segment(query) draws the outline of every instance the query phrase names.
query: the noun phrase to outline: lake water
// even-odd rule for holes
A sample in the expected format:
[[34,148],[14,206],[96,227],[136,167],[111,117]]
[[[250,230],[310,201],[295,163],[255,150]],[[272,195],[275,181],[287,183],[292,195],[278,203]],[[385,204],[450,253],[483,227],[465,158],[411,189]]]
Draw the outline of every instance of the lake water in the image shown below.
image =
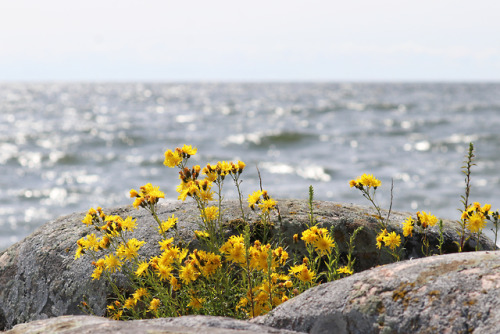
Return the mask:
[[[473,170],[471,200],[492,204],[494,210],[500,208],[500,84],[374,83],[33,83],[2,83],[0,90],[0,249],[4,249],[27,235],[43,224],[60,216],[98,206],[107,207],[132,203],[128,191],[149,182],[161,187],[168,199],[176,199],[177,171],[163,166],[164,151],[186,143],[199,149],[192,162],[202,165],[220,160],[241,160],[247,163],[242,186],[245,195],[259,188],[256,166],[260,169],[264,188],[275,198],[307,198],[309,185],[314,185],[316,199],[368,204],[358,191],[349,187],[348,181],[364,173],[372,173],[383,182],[377,193],[378,202],[384,207],[389,205],[391,179],[395,180],[393,209],[412,212],[423,210],[445,218],[458,218],[464,186],[461,166],[470,141],[476,145],[476,165]],[[226,198],[235,198],[235,192],[227,186]]]

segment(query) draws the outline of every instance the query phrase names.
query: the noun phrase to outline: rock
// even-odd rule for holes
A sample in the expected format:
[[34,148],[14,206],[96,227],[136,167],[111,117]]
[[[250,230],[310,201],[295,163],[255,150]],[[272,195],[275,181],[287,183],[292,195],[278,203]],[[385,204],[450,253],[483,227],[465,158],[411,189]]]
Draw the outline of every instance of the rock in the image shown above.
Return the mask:
[[126,321],[116,321],[100,317],[92,316],[63,316],[54,318],[34,321],[29,323],[16,325],[13,329],[6,332],[6,334],[33,334],[37,333],[70,334],[77,333],[81,334],[108,333],[136,334],[137,333],[175,333],[196,334],[200,333],[227,334],[253,334],[267,334],[292,334],[297,332],[273,328],[252,323],[245,321],[228,318],[204,316],[188,316],[176,318],[165,318],[142,320]]
[[500,251],[486,251],[435,256],[400,262],[371,269],[340,280],[327,283],[308,290],[278,307],[266,315],[250,320],[254,323],[310,333],[443,333],[498,333],[500,328]]
[[[106,280],[92,281],[90,275],[93,269],[89,259],[84,257],[74,261],[77,240],[92,232],[92,228],[80,223],[86,213],[75,213],[45,224],[31,235],[0,253],[0,330],[11,328],[14,324],[64,315],[74,315],[83,314],[78,307],[84,295],[88,298],[87,302],[97,315],[104,315],[107,291]],[[374,210],[366,207],[315,201],[314,206],[315,217],[319,226],[334,227],[334,236],[338,246],[343,254],[347,251],[346,244],[352,232],[359,226],[365,226],[356,239],[356,247],[353,254],[356,259],[355,271],[363,271],[376,265],[392,262],[391,257],[375,248],[375,237],[379,230],[374,214]],[[292,241],[293,234],[302,232],[309,221],[307,200],[284,200],[279,202],[281,222],[275,217],[275,226],[289,247],[289,252],[304,252],[303,242],[295,244]],[[154,254],[158,254],[158,241],[157,224],[145,209],[136,210],[131,205],[112,209],[104,210],[106,214],[115,214],[124,217],[129,215],[138,219],[138,227],[133,236],[148,243],[140,249],[143,255],[149,257]],[[173,214],[179,218],[179,229],[181,238],[192,241],[194,229],[199,229],[200,215],[193,202],[167,202],[158,205],[158,214],[163,221]],[[224,216],[228,226],[232,226],[241,215],[239,203],[233,200],[223,202]],[[454,230],[456,224],[446,221],[444,250],[447,252],[457,251],[454,241],[458,239]],[[415,235],[406,242],[406,258],[422,256],[419,240]],[[393,212],[389,228],[401,233],[401,223],[409,214]],[[488,239],[481,238],[480,243],[481,249],[495,249],[495,245]],[[437,243],[437,231],[433,226],[428,235],[432,247]],[[258,220],[256,214],[245,208],[250,221]],[[473,249],[475,243],[470,239],[466,249]],[[197,243],[193,240],[192,247],[196,247]]]

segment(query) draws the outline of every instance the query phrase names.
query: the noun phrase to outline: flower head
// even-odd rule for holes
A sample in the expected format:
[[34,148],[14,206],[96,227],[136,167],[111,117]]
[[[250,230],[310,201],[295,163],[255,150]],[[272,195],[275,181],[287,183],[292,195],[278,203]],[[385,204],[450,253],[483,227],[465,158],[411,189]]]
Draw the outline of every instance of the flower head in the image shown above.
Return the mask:
[[438,219],[433,215],[429,212],[430,213],[426,213],[425,211],[421,212],[423,213],[417,212],[417,217],[418,219],[417,224],[421,225],[424,229],[428,227],[429,226],[435,226],[438,221]]
[[209,221],[213,221],[217,220],[219,216],[219,212],[218,207],[214,206],[209,206],[211,207],[206,207],[203,211],[202,218],[206,218]]
[[409,217],[407,217],[403,223],[403,234],[405,237],[412,236],[412,233],[414,225],[414,221],[410,215]]
[[168,167],[173,168],[179,165],[182,161],[183,160],[182,153],[180,150],[175,150],[173,153],[171,150],[167,150],[165,153],[164,165]]
[[394,251],[396,248],[400,246],[401,242],[401,236],[397,234],[393,231],[394,232],[388,233],[385,237],[384,235],[383,240],[385,244],[385,246],[389,247],[390,249]]
[[187,155],[187,157],[195,155],[197,152],[197,148],[194,148],[190,145],[183,145],[182,150],[181,148],[183,154]]
[[376,245],[378,249],[381,249],[382,245],[382,243],[384,240],[384,238],[388,233],[386,229],[382,230],[381,231],[377,236],[376,239]]
[[159,299],[155,298],[153,298],[150,303],[149,310],[154,312],[158,312],[157,311],[161,303]]
[[202,308],[202,305],[205,300],[204,298],[197,298],[193,296],[191,296],[191,298],[190,303],[186,306],[197,310]]
[[352,275],[353,273],[353,272],[350,268],[346,266],[341,266],[343,267],[338,268],[337,273],[342,274],[348,275]]
[[142,276],[145,271],[147,270],[149,266],[148,262],[143,261],[141,262],[140,262],[138,266],[136,272],[135,270],[135,275],[138,277]]
[[356,179],[349,182],[350,186],[351,187],[355,187],[361,189],[364,187],[368,188],[373,187],[375,189],[381,185],[381,181],[377,179],[371,174],[364,174]]
[[248,196],[248,200],[249,206],[250,208],[254,209],[256,204],[258,204],[260,200],[260,196],[262,195],[262,191],[257,191],[255,192],[254,192]]
[[474,233],[480,232],[486,225],[486,219],[481,213],[475,212],[468,217],[467,221],[467,225],[466,225],[469,230]]

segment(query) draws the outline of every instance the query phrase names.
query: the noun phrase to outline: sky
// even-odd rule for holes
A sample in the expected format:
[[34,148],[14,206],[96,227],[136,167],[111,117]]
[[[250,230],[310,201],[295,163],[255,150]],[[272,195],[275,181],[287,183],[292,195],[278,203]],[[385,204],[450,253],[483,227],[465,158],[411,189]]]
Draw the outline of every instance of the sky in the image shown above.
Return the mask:
[[92,0],[78,1],[56,0],[2,0],[0,4],[0,81],[214,81],[500,81],[500,1],[496,0],[348,0],[265,0],[240,1],[236,0],[154,0],[136,1]]

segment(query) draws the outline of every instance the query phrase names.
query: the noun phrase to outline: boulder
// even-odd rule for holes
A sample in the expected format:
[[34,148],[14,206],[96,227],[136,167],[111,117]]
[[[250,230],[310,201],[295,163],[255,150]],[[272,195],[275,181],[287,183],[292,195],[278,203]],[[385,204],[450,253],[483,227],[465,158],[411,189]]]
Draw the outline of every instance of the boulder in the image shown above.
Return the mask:
[[[44,225],[28,237],[0,253],[0,330],[11,328],[14,324],[64,315],[77,315],[83,313],[78,307],[84,296],[88,297],[86,301],[97,315],[104,315],[108,290],[105,280],[91,280],[90,275],[93,269],[89,257],[84,257],[74,261],[77,240],[94,231],[80,222],[87,213],[75,213],[55,220]],[[333,235],[343,255],[347,252],[347,241],[356,228],[363,226],[363,230],[358,234],[353,255],[356,259],[355,270],[359,272],[377,265],[391,262],[393,258],[375,248],[375,237],[379,231],[374,210],[367,207],[318,201],[314,201],[315,218],[318,225],[333,229]],[[308,202],[304,200],[279,200],[280,218],[274,214],[275,233],[279,233],[288,247],[289,252],[304,252],[303,242],[293,243],[293,234],[302,232],[309,221],[309,209]],[[159,253],[157,224],[145,209],[136,210],[131,205],[116,208],[104,210],[106,214],[137,217],[138,227],[134,234],[137,239],[148,241],[141,249],[141,255],[148,257]],[[173,214],[179,218],[179,230],[181,238],[187,241],[192,241],[191,247],[199,246],[193,238],[193,230],[199,229],[200,217],[194,203],[173,201],[160,203],[157,211],[160,219],[165,220]],[[238,224],[241,214],[239,202],[232,200],[223,202],[224,218],[228,233],[234,232],[231,228]],[[444,234],[445,240],[443,247],[446,253],[456,251],[456,223],[446,221]],[[418,234],[406,241],[404,258],[417,258],[422,256]],[[401,233],[401,222],[410,214],[393,211],[388,229]],[[435,226],[427,234],[434,253],[438,234]],[[483,237],[480,240],[480,249],[494,249],[497,247],[489,240]],[[256,221],[258,216],[246,207],[245,214],[252,221]],[[474,240],[470,239],[466,249],[473,249],[475,245]]]
[[278,307],[266,315],[250,320],[253,323],[310,333],[358,333],[362,334],[379,333],[498,333],[500,328],[500,251],[485,251],[426,257],[422,259],[399,262],[371,269],[340,280],[327,283],[308,290]]
[[187,316],[176,318],[165,318],[142,320],[126,321],[116,321],[105,318],[93,316],[63,316],[59,317],[35,321],[24,324],[17,325],[12,329],[6,332],[6,334],[33,334],[37,333],[70,334],[76,333],[83,334],[107,333],[111,334],[118,333],[124,334],[149,333],[155,333],[196,334],[200,333],[227,334],[292,334],[297,332],[273,328],[230,318],[203,316]]

